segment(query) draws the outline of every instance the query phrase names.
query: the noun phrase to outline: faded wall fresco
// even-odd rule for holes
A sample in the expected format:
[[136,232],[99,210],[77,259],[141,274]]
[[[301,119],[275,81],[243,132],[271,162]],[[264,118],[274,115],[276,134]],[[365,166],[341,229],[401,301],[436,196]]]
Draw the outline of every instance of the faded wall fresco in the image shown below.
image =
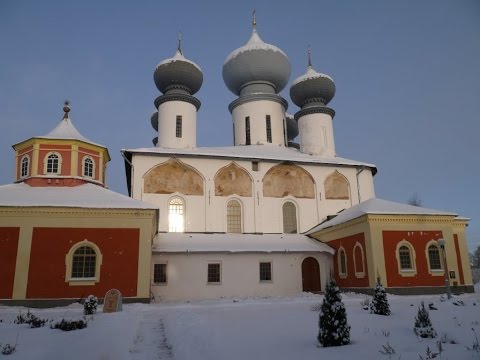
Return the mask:
[[247,171],[240,167],[234,163],[232,163],[227,166],[219,170],[216,175],[214,179],[215,187],[215,196],[229,196],[235,194],[239,196],[246,197],[252,197],[252,181]]
[[144,176],[144,193],[169,194],[177,192],[187,195],[204,195],[204,181],[201,175],[193,168],[184,164],[176,159],[171,159],[164,163],[153,167]]
[[265,197],[284,197],[290,195],[299,198],[315,198],[314,181],[311,175],[304,169],[292,163],[283,163],[273,167],[267,172],[262,181],[263,183],[263,193]]
[[346,178],[336,170],[334,173],[327,177],[324,184],[325,188],[325,199],[349,199],[349,184]]

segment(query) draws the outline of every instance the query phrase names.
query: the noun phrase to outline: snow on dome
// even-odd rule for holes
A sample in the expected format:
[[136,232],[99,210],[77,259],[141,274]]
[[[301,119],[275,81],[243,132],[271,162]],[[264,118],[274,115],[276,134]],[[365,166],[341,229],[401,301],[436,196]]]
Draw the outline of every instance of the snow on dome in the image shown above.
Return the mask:
[[154,73],[154,81],[159,91],[165,94],[169,90],[172,88],[179,88],[184,90],[193,95],[199,90],[203,82],[203,74],[201,68],[192,61],[185,58],[179,45],[179,46],[173,57],[162,61],[156,66]]
[[311,65],[309,64],[308,68],[305,74],[294,80],[290,89],[290,96],[292,100],[297,106],[301,107],[309,100],[316,100],[322,103],[322,105],[326,105],[331,101],[335,94],[336,88],[333,79],[329,76],[315,71]]
[[239,96],[243,85],[254,82],[267,83],[274,87],[275,93],[279,93],[287,85],[291,71],[291,67],[287,56],[282,50],[275,46],[264,42],[260,37],[254,27],[254,29],[248,42],[243,46],[235,50],[227,56],[223,68],[223,78],[226,85],[230,91]]
[[78,131],[69,117],[68,113],[70,109],[67,102],[65,109],[69,109],[65,113],[64,117],[54,129],[45,135],[41,136],[36,136],[36,138],[51,139],[79,140],[85,142],[102,147],[105,147],[90,140],[85,137]]

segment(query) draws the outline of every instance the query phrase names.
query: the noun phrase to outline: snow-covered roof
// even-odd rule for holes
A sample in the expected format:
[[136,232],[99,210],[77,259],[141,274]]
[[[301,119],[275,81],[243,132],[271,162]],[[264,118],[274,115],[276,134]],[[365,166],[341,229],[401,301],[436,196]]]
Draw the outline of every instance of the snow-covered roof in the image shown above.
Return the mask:
[[341,224],[360,217],[367,214],[390,215],[429,215],[452,216],[457,216],[457,213],[448,212],[420,207],[406,204],[393,202],[377,198],[372,198],[339,213],[337,216],[330,220],[320,224],[308,231],[308,234],[312,234],[321,230],[327,228]]
[[306,154],[301,152],[296,149],[286,147],[269,145],[250,145],[248,146],[212,147],[199,147],[191,149],[175,149],[160,147],[144,148],[130,149],[122,150],[131,153],[148,154],[171,155],[197,156],[202,157],[216,157],[236,159],[251,159],[281,161],[288,161],[304,163],[311,163],[333,165],[363,166],[372,168],[376,173],[376,166],[372,164],[347,159],[339,157],[322,157]]
[[254,29],[250,38],[246,44],[230,53],[224,61],[224,65],[236,57],[240,54],[248,51],[257,50],[268,50],[281,53],[283,56],[288,57],[282,50],[275,46],[264,42],[260,37],[255,29]]
[[166,59],[160,62],[156,67],[157,68],[163,65],[178,61],[185,62],[190,64],[194,66],[201,72],[202,72],[201,68],[195,63],[192,61],[184,57],[183,53],[179,50],[178,49],[172,58],[170,58]]
[[61,120],[59,124],[51,131],[45,135],[41,136],[35,136],[35,138],[56,139],[66,139],[70,140],[70,139],[83,141],[88,143],[102,147],[106,147],[96,143],[90,140],[85,137],[76,129],[71,120],[68,117]]
[[93,184],[87,184],[71,187],[32,187],[24,183],[19,183],[0,186],[0,207],[61,207],[84,208],[123,209],[157,209],[158,207],[123,195]]
[[321,73],[318,72],[313,69],[313,67],[308,67],[307,72],[303,75],[300,76],[293,81],[291,85],[292,86],[304,81],[312,79],[321,78],[326,78],[334,82],[334,80],[328,75]]
[[333,254],[334,250],[326,244],[317,241],[301,234],[214,234],[192,233],[158,233],[154,241],[153,252],[229,252],[233,253],[246,252],[264,252],[268,253],[277,252],[325,252]]

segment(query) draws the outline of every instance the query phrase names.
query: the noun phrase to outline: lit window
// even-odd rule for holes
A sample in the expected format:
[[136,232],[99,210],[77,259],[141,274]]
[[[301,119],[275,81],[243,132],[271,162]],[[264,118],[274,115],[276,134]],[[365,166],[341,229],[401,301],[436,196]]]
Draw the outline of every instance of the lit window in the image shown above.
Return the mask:
[[282,209],[283,213],[283,232],[287,234],[291,234],[296,233],[298,232],[297,227],[297,220],[296,207],[294,203],[290,202],[285,202]]
[[21,162],[21,177],[23,178],[28,176],[29,174],[29,158],[26,154],[22,159]]
[[346,275],[347,273],[347,267],[346,254],[344,249],[340,249],[339,252],[339,265],[340,269],[339,270],[341,275]]
[[58,174],[59,172],[59,157],[57,154],[53,153],[49,155],[48,154],[46,165],[46,173],[49,174]]
[[271,123],[271,119],[270,115],[266,115],[266,129],[267,141],[268,143],[272,143],[272,134]]
[[442,266],[440,258],[440,253],[439,248],[435,245],[433,244],[428,247],[428,253],[430,269],[433,270],[441,270]]
[[242,221],[241,206],[238,200],[230,200],[227,204],[227,233],[242,233]]
[[247,145],[251,145],[250,130],[250,117],[246,117],[245,120],[245,128],[246,140],[245,144]]
[[73,255],[72,264],[72,269],[71,278],[95,278],[96,262],[96,253],[91,247],[87,246],[82,246],[75,251]]
[[271,262],[260,262],[259,267],[260,281],[271,281],[272,279],[272,271]]
[[185,207],[182,199],[178,197],[174,197],[176,198],[171,199],[169,203],[169,207],[168,211],[169,217],[169,232],[184,232],[184,211]]
[[93,178],[94,170],[94,164],[93,160],[89,157],[85,157],[83,163],[83,174],[84,176]]
[[154,283],[167,283],[167,264],[154,264]]
[[182,117],[181,115],[177,115],[176,118],[176,137],[178,138],[182,138]]
[[404,245],[403,245],[399,248],[399,252],[400,268],[402,270],[409,270],[413,269],[412,265],[411,256],[411,252],[408,246]]
[[221,281],[221,268],[220,263],[210,263],[208,264],[208,268],[207,279],[208,283],[220,283]]

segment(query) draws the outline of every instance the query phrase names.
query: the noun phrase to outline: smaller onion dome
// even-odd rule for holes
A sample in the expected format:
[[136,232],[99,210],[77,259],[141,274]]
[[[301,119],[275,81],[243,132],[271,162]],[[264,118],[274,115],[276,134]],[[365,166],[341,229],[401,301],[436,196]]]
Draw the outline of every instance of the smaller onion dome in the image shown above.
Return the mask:
[[158,111],[155,111],[151,116],[151,124],[154,130],[157,131],[158,131]]
[[274,88],[272,92],[279,93],[287,84],[290,76],[291,68],[287,55],[280,49],[273,45],[263,42],[256,30],[256,21],[254,16],[253,23],[253,32],[248,42],[243,46],[231,52],[226,59],[223,66],[223,78],[226,85],[231,92],[238,96],[245,85],[252,83],[260,83],[267,84]]
[[178,48],[174,56],[159,63],[156,67],[154,74],[154,81],[159,91],[164,94],[169,91],[174,89],[178,89],[186,91],[191,95],[195,94],[200,88],[203,82],[203,74],[199,66],[184,57],[181,47],[181,38],[179,34]]
[[332,78],[325,74],[319,73],[313,69],[310,56],[310,48],[308,51],[308,65],[307,72],[293,81],[290,90],[290,96],[292,100],[297,106],[301,107],[308,103],[319,103],[324,106],[328,104],[331,101],[335,94],[335,84]]
[[286,116],[287,137],[288,141],[292,141],[297,137],[299,133],[298,124],[295,120],[293,115],[287,113]]

